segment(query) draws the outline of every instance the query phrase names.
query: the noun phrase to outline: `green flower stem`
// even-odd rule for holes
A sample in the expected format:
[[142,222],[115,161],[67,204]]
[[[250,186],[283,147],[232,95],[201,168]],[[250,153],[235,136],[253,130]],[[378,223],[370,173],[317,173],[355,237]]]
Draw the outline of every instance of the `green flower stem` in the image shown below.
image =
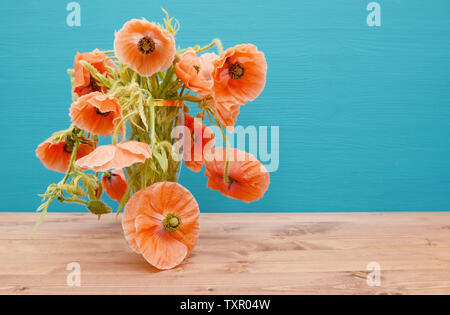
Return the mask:
[[175,73],[175,68],[176,67],[172,66],[168,69],[162,84],[159,87],[157,98],[165,94],[166,90],[173,78]]
[[186,88],[186,85],[183,83],[181,90],[179,95],[181,96],[179,97],[182,97],[184,92]]
[[150,120],[151,136],[151,142],[152,150],[155,146],[156,141],[155,126],[155,121],[156,117],[155,110],[155,105],[153,101],[151,101],[150,108],[150,116],[151,114]]
[[225,141],[226,145],[226,160],[224,176],[224,181],[226,185],[230,185],[232,182],[229,177],[228,175],[229,163],[230,159],[229,152],[230,145],[228,141],[222,126],[221,125],[218,121],[213,111],[208,107],[206,108],[209,117],[210,113],[213,117],[216,123],[212,123],[217,127],[218,127],[221,132],[222,136]]
[[88,202],[84,200],[80,199],[73,199],[61,198],[60,200],[61,202],[74,203],[82,204],[86,206],[88,205]]
[[63,178],[62,182],[64,185],[67,181],[72,171],[73,167],[76,157],[79,146],[80,140],[77,138],[74,145],[72,152],[71,158],[69,164],[69,166],[64,178]]
[[160,86],[159,81],[157,75],[153,75],[150,79],[150,89],[151,93],[154,98],[158,98],[159,96],[158,92],[160,88]]
[[137,114],[137,112],[135,111],[124,116],[121,120],[117,125],[114,130],[113,137],[113,144],[115,145],[117,144],[117,140],[118,132],[123,123],[125,122],[131,117]]
[[94,78],[99,82],[105,86],[109,88],[112,86],[111,82],[108,78],[103,75],[93,66],[89,63],[83,60],[82,60],[80,61],[79,61],[85,69],[89,71]]
[[198,53],[205,51],[215,46],[217,46],[217,47],[219,54],[222,54],[224,51],[222,43],[220,39],[216,38],[208,45],[204,47],[199,49],[197,52]]
[[119,215],[127,202],[128,202],[130,195],[131,190],[131,186],[130,183],[129,183],[125,194],[120,203],[118,209],[116,216],[120,216]]

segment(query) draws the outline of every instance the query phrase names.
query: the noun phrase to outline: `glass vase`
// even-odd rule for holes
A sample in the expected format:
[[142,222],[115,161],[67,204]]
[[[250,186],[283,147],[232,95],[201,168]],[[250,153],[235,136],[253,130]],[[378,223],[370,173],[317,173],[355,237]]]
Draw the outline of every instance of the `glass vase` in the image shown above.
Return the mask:
[[130,121],[129,128],[131,131],[130,140],[134,140],[142,142],[148,143],[152,151],[152,157],[147,159],[145,163],[136,164],[126,169],[129,177],[129,184],[133,193],[150,186],[155,183],[164,181],[177,182],[179,178],[182,166],[183,148],[182,144],[184,121],[184,105],[182,101],[174,100],[153,100],[147,104],[139,114],[135,116],[135,119]]

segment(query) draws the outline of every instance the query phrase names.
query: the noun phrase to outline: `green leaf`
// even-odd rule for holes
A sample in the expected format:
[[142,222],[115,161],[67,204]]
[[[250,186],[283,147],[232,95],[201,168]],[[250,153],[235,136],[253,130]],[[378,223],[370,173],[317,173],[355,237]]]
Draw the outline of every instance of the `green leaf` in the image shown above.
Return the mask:
[[153,157],[155,157],[164,173],[165,172],[168,170],[168,162],[167,155],[164,149],[159,152],[156,149],[153,153]]
[[145,125],[146,131],[150,130],[149,129],[146,118],[144,110],[143,100],[141,96],[139,99],[138,106],[138,112],[141,119],[144,125]]
[[112,212],[112,209],[105,204],[101,201],[90,201],[87,206],[87,207],[91,213],[98,215],[100,215],[107,214]]

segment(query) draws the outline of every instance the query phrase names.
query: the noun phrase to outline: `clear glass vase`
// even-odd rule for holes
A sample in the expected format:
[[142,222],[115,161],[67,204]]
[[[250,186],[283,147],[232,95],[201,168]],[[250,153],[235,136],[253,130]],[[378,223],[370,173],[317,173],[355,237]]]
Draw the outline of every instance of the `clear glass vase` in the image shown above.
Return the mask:
[[152,157],[142,164],[135,164],[127,169],[132,194],[155,183],[164,181],[177,182],[179,178],[182,166],[183,148],[182,144],[184,121],[184,105],[182,101],[174,100],[154,100],[145,106],[144,105],[142,112],[136,116],[136,119],[130,122],[129,127],[131,130],[130,140],[134,140],[148,143],[152,150]]

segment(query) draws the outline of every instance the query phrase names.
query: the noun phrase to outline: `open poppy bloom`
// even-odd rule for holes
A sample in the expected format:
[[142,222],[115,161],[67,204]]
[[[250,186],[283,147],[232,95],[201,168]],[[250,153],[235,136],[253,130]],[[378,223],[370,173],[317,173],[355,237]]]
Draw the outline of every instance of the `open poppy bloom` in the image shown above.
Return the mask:
[[127,191],[128,184],[127,186],[127,180],[124,173],[122,169],[114,170],[110,172],[104,172],[102,179],[102,185],[107,194],[111,199],[117,201],[119,204]]
[[200,96],[206,96],[211,94],[212,83],[213,83],[211,75],[213,68],[213,61],[217,59],[217,55],[212,53],[205,53],[200,58],[192,48],[188,48],[182,55],[179,62],[176,63],[175,68],[175,72],[178,77],[187,87]]
[[227,183],[225,179],[225,171],[227,154],[225,148],[216,148],[211,151],[211,155],[205,161],[206,170],[205,174],[208,178],[207,187],[211,189],[220,191],[224,195],[231,198],[240,200],[247,203],[255,201],[263,197],[270,184],[270,175],[261,162],[252,155],[246,152],[236,149],[229,149],[229,155],[230,159],[228,169],[228,174],[229,182]]
[[215,143],[215,137],[211,129],[204,125],[201,120],[193,117],[191,115],[185,114],[184,122],[185,126],[189,130],[188,134],[184,136],[184,146],[183,150],[184,156],[184,160],[187,167],[191,170],[195,172],[200,172],[203,166],[204,162],[204,155],[211,150]]
[[218,59],[213,62],[214,68],[212,75],[214,82],[212,90],[215,101],[221,104],[242,105],[249,101],[253,101],[260,95],[264,88],[266,83],[267,63],[263,52],[258,51],[257,47],[251,44],[241,44],[226,50]]
[[[64,139],[56,144],[52,142],[52,138],[49,138],[39,145],[36,150],[36,156],[40,159],[44,166],[51,170],[62,173],[66,172],[70,163],[71,156],[73,151],[73,145],[67,144]],[[76,158],[77,160],[87,155],[92,152],[94,148],[88,144],[80,143],[77,152]]]
[[79,96],[85,95],[94,92],[99,91],[106,92],[106,87],[101,87],[96,80],[92,76],[88,70],[79,62],[83,60],[87,62],[97,69],[101,74],[106,75],[110,75],[108,70],[105,65],[112,68],[117,68],[113,61],[109,59],[104,53],[97,49],[92,52],[82,53],[77,53],[74,63],[74,70],[75,72],[73,86],[73,91]]
[[99,172],[103,172],[114,169],[121,169],[132,165],[136,163],[142,163],[152,156],[150,146],[146,143],[131,140],[114,145],[105,145],[97,147],[93,152],[78,160],[77,159],[76,165],[84,170],[88,169]]
[[122,117],[120,104],[116,98],[98,92],[94,92],[80,97],[77,101],[73,103],[70,109],[70,117],[76,126],[82,129],[97,135],[106,136],[111,136]]
[[144,20],[133,19],[123,25],[123,27],[116,35],[114,43],[114,47],[117,58],[123,63],[127,65],[143,76],[150,76],[158,72],[163,71],[170,67],[174,61],[176,49],[173,35],[168,31],[163,29],[154,23]]
[[142,255],[150,264],[159,269],[170,269],[179,265],[190,253],[197,242],[199,230],[199,207],[194,197],[186,188],[175,182],[159,182],[134,194],[126,204],[122,220],[122,224],[125,237],[133,249]]

